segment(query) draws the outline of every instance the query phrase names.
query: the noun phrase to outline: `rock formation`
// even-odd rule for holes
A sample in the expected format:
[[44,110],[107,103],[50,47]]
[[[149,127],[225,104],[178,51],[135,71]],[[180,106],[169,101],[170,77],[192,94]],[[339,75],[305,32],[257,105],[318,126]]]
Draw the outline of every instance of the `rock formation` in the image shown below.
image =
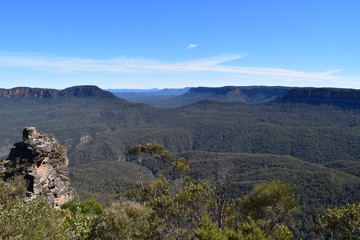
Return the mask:
[[352,89],[325,88],[295,88],[290,90],[287,94],[275,101],[280,102],[306,103],[315,105],[322,104],[329,104],[347,108],[360,108],[360,90]]
[[23,130],[23,141],[18,143],[14,144],[9,155],[8,159],[4,161],[5,179],[17,175],[23,175],[27,182],[27,192],[25,202],[29,202],[41,199],[47,199],[48,202],[56,208],[60,207],[64,203],[70,201],[77,197],[75,190],[69,186],[68,158],[66,151],[63,146],[61,146],[55,138],[38,130],[34,127],[28,127]]
[[63,90],[49,89],[34,88],[24,87],[20,87],[9,89],[0,89],[0,98],[19,98],[23,97],[44,98],[50,98],[73,97],[115,97],[111,92],[104,91],[96,86],[76,86],[74,87],[67,88]]

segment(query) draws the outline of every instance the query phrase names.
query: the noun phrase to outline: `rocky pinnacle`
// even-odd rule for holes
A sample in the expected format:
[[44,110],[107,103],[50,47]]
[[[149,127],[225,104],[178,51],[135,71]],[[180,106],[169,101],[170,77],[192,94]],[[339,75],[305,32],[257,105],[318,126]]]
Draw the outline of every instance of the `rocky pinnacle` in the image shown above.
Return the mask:
[[8,159],[4,161],[6,171],[5,176],[10,177],[16,175],[23,175],[27,182],[27,190],[25,202],[29,202],[42,199],[45,199],[56,208],[58,208],[64,203],[72,200],[77,197],[76,191],[69,184],[68,158],[65,148],[59,144],[55,138],[38,130],[34,127],[28,127],[23,130],[23,141],[18,143],[14,144],[9,155]]

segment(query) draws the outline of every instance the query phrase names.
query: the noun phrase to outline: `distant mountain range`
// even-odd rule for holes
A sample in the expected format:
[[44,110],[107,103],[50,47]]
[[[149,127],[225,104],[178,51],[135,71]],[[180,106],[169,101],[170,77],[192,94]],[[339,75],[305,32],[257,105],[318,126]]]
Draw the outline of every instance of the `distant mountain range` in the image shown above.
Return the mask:
[[139,94],[143,94],[144,96],[159,95],[175,95],[182,94],[189,90],[192,87],[187,87],[185,88],[170,88],[160,89],[156,88],[148,89],[104,89],[105,91],[109,91],[115,93],[117,93],[119,96],[123,94],[127,94],[131,95],[132,93]]
[[75,86],[62,90],[22,87],[18,87],[10,89],[0,89],[0,98],[20,98],[24,97],[45,98],[80,97],[107,97],[111,98],[118,97],[134,103],[143,103],[162,108],[171,108],[189,105],[204,100],[212,100],[222,102],[238,102],[250,104],[256,104],[269,102],[273,101],[278,102],[286,102],[316,104],[329,104],[343,107],[360,108],[360,90],[335,88],[294,88],[288,87],[248,86],[242,86],[238,87],[234,86],[216,87],[204,87],[173,89],[164,89],[160,90],[156,89],[142,90],[131,89],[127,92],[123,89],[110,89],[111,92],[102,90],[96,86],[88,86]]
[[187,105],[204,100],[212,100],[224,102],[239,102],[251,104],[264,103],[272,101],[285,102],[291,102],[315,104],[325,103],[344,106],[358,107],[360,104],[360,91],[352,89],[328,88],[299,88],[289,87],[247,86],[227,86],[223,87],[203,87],[175,89],[171,89],[139,91],[132,90],[132,92],[123,92],[115,90],[111,90],[117,97],[122,98],[135,103],[145,103],[156,107],[167,108],[178,107]]
[[[187,92],[192,88],[188,87],[187,88],[173,89],[150,89],[146,90],[138,89],[109,89],[108,91],[112,92],[116,97],[122,98],[134,103],[145,103],[153,106],[160,107],[164,107],[168,101],[168,100],[173,98],[173,97],[181,95]],[[170,105],[171,108],[174,105]]]
[[282,87],[259,87],[255,86],[245,87],[225,86],[227,87],[212,88],[204,87],[192,88],[186,93],[171,99],[166,103],[162,106],[174,107],[172,106],[181,106],[188,105],[195,102],[203,100],[214,100],[224,102],[232,102],[255,103],[259,103],[268,102],[280,96],[284,95],[288,92],[290,88]]

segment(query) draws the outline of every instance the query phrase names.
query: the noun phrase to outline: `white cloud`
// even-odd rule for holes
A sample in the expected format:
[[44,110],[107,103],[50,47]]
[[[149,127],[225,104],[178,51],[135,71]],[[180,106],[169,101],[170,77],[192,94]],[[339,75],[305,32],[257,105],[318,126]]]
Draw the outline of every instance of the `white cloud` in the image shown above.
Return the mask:
[[340,82],[351,82],[359,84],[360,77],[349,77],[335,76],[334,74],[342,70],[336,70],[321,72],[309,72],[275,68],[242,67],[235,65],[224,64],[244,57],[244,55],[234,55],[192,60],[183,62],[167,63],[159,61],[140,58],[133,58],[123,57],[104,60],[80,58],[68,58],[45,56],[23,56],[12,54],[0,53],[0,67],[27,69],[49,72],[65,73],[82,72],[101,72],[124,73],[149,73],[153,72],[160,73],[188,73],[195,72],[218,73],[224,73],[241,77],[248,76],[249,78],[256,77],[286,79],[290,81],[297,81],[304,80],[339,83]]
[[195,44],[191,43],[193,44],[188,44],[187,48],[189,49],[194,48],[198,46],[198,44]]

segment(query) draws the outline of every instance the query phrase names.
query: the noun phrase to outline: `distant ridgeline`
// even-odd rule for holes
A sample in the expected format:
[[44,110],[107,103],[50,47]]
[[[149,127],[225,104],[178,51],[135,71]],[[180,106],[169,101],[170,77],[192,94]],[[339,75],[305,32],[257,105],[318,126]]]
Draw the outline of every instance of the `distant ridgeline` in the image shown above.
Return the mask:
[[181,97],[187,97],[191,98],[196,96],[203,99],[217,100],[227,102],[235,102],[254,103],[258,103],[267,102],[276,98],[277,97],[285,95],[291,88],[287,87],[278,87],[256,86],[243,86],[239,87],[235,86],[227,86],[223,87],[216,87],[212,88],[208,87],[199,87],[191,89]]
[[116,97],[112,93],[102,90],[96,86],[76,86],[68,88],[63,90],[49,89],[36,88],[22,87],[18,87],[10,89],[0,89],[0,98],[18,98],[25,97],[46,98],[69,97]]
[[336,105],[341,107],[360,108],[360,90],[350,89],[328,88],[295,88],[290,90],[287,94],[275,100],[277,102],[305,103],[315,105],[321,104],[325,104]]
[[272,86],[226,86],[224,87],[199,87],[179,89],[167,89],[156,91],[120,93],[113,89],[111,90],[117,97],[122,98],[135,103],[145,103],[156,107],[169,108],[184,106],[189,105],[204,100],[212,100],[222,102],[239,102],[251,104],[256,104],[269,102],[273,101],[278,102],[296,103],[321,104],[328,104],[346,107],[357,108],[360,104],[360,90],[333,88],[300,88]]
[[227,102],[261,103],[268,102],[274,100],[282,102],[293,102],[297,103],[301,102],[313,104],[347,104],[358,105],[360,102],[360,90],[336,88],[302,88],[280,87],[254,86],[241,87],[231,86],[226,86],[224,87],[214,87],[216,88],[202,87],[192,88],[186,93],[177,97],[178,99],[197,100],[215,100]]
[[[201,87],[191,88],[181,95],[168,95],[166,98],[154,101],[154,96],[142,96],[141,93],[133,93],[134,96],[127,98],[125,94],[123,98],[129,101],[145,103],[159,107],[176,107],[188,105],[203,100],[212,100],[224,102],[261,103],[272,102],[285,103],[305,103],[313,105],[324,104],[336,105],[341,107],[360,108],[360,90],[336,88],[301,88],[279,87],[255,86],[238,87],[234,86],[226,86],[224,87]],[[106,97],[113,98],[117,97],[113,93],[103,90],[96,86],[87,85],[89,86],[75,86],[62,90],[22,87],[18,87],[10,89],[0,89],[0,98],[20,98],[24,97],[45,98],[74,97],[80,97],[84,98],[91,97]],[[167,89],[166,91],[172,91],[175,93],[176,89]],[[138,100],[134,94],[141,94]],[[182,93],[177,90],[176,94]]]

